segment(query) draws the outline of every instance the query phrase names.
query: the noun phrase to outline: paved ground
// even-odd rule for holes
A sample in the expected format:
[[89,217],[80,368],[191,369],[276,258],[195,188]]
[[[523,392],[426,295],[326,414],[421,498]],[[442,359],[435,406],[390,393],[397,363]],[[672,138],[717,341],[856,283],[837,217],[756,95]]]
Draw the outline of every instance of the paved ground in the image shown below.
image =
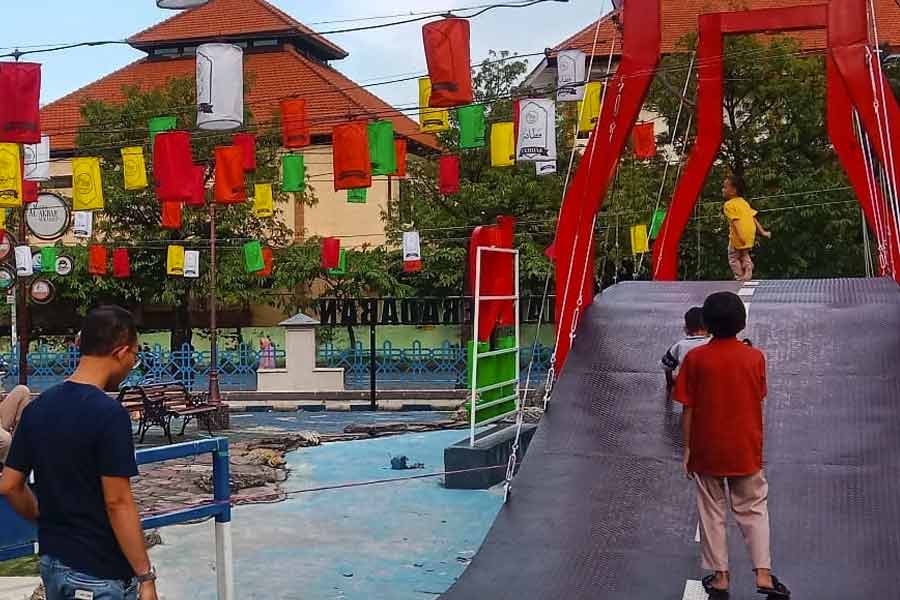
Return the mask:
[[30,598],[33,592],[40,582],[39,577],[5,577],[0,579],[0,600],[21,600]]

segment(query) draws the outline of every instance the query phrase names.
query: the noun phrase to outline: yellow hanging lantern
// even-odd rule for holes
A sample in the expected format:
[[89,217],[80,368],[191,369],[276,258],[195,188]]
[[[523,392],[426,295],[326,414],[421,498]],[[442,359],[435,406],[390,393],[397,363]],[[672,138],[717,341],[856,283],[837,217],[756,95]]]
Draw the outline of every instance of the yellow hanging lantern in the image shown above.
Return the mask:
[[170,276],[184,276],[185,256],[185,250],[183,246],[173,245],[169,245],[167,251],[167,274]]
[[450,124],[449,111],[444,109],[435,109],[429,108],[432,88],[430,78],[427,77],[419,79],[420,131],[424,133],[435,133],[449,130]]
[[5,231],[6,227],[7,213],[6,209],[0,209],[0,230],[1,230]]
[[99,158],[93,157],[73,158],[72,164],[73,178],[73,211],[95,211],[104,209],[104,201]]
[[506,167],[515,165],[516,150],[515,129],[514,123],[510,122],[501,122],[492,124],[490,141],[491,163],[491,167]]
[[584,100],[578,103],[579,119],[579,124],[578,129],[579,133],[591,133],[594,129],[600,116],[602,107],[601,103],[603,88],[603,82],[590,82],[585,85],[584,94]]
[[146,166],[142,147],[127,147],[121,149],[121,153],[123,161],[124,187],[128,191],[144,190],[148,185],[146,170]]
[[22,175],[19,145],[12,143],[1,143],[0,148],[0,208],[14,208],[22,206]]
[[647,253],[649,251],[647,226],[643,224],[631,226],[631,241],[632,253],[635,255]]
[[270,218],[274,216],[274,204],[273,193],[271,184],[256,184],[255,187],[254,213],[257,218]]

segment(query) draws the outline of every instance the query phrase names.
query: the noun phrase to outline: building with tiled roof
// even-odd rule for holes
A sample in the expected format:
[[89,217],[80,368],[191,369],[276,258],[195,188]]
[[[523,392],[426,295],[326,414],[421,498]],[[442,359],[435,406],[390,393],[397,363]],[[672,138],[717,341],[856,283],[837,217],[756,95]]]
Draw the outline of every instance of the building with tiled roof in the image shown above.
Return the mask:
[[[227,42],[239,45],[244,49],[245,81],[251,82],[245,100],[257,124],[271,123],[277,116],[280,99],[291,96],[306,98],[314,145],[309,149],[308,172],[319,202],[315,207],[298,206],[286,216],[286,222],[298,238],[308,235],[352,236],[354,243],[380,244],[384,240],[381,212],[385,207],[389,193],[397,193],[399,186],[385,178],[376,178],[365,205],[347,205],[343,192],[337,195],[327,183],[331,170],[330,134],[333,126],[352,118],[388,119],[393,122],[396,136],[407,139],[411,153],[435,150],[438,144],[433,136],[420,133],[418,124],[336,70],[328,62],[348,57],[347,52],[264,0],[211,0],[208,4],[182,12],[129,38],[130,45],[147,53],[145,57],[43,107],[41,113],[43,132],[51,136],[54,156],[62,157],[74,155],[76,131],[81,122],[80,108],[88,99],[114,103],[124,101],[126,88],[149,90],[166,85],[171,79],[194,78],[196,47],[204,42]],[[56,188],[64,193],[71,184],[69,161],[53,163]]]

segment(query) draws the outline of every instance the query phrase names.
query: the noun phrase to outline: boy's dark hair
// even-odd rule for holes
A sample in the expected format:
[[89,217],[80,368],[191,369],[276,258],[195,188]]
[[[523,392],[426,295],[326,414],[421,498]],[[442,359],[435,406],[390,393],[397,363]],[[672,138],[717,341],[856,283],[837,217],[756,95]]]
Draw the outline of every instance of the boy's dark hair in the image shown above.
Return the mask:
[[703,307],[693,307],[687,311],[684,316],[685,324],[685,329],[689,332],[693,333],[706,329],[703,317]]
[[96,308],[91,310],[84,319],[81,331],[80,350],[83,355],[90,356],[108,356],[118,347],[134,344],[137,340],[137,332],[134,318],[130,312],[118,306],[110,305]]
[[735,189],[736,193],[740,196],[744,196],[746,193],[746,185],[743,179],[736,175],[732,174],[725,177]]
[[731,292],[718,292],[709,296],[703,304],[703,318],[707,328],[715,338],[727,338],[734,337],[746,327],[746,309],[741,299],[735,294]]

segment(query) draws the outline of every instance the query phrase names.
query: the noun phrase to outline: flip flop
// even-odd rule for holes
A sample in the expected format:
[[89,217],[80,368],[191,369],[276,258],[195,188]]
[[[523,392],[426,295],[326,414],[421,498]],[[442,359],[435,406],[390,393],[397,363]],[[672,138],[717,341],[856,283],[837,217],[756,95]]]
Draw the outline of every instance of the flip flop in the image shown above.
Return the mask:
[[757,586],[757,593],[767,595],[769,600],[789,599],[791,596],[790,590],[781,582],[780,582],[776,576],[772,575],[773,586],[771,588],[761,587]]
[[712,586],[712,582],[716,579],[716,574],[711,574],[702,578],[701,582],[710,600],[726,600],[730,597],[729,590],[716,588]]

